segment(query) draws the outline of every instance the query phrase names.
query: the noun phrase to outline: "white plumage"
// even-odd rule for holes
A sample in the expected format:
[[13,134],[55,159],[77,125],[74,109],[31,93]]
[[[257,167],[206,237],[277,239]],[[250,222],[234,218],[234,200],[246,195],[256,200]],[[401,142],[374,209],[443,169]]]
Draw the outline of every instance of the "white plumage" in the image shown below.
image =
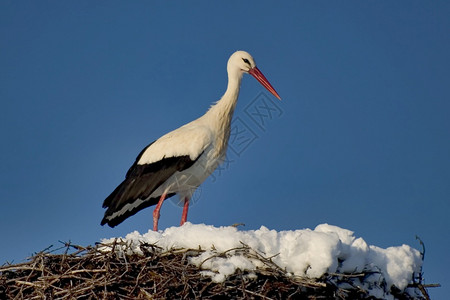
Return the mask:
[[154,142],[143,154],[137,164],[150,164],[158,161],[166,157],[173,157],[187,155],[194,161],[212,142],[214,137],[214,134],[211,129],[206,126],[199,124],[200,119],[198,119],[166,134]]
[[217,167],[225,158],[228,140],[230,135],[230,124],[239,93],[241,80],[244,73],[248,73],[255,77],[263,86],[279,99],[279,95],[256,66],[252,56],[244,51],[237,51],[231,55],[227,63],[228,79],[227,90],[221,99],[214,105],[201,117],[179,128],[164,135],[146,147],[138,156],[135,162],[128,172],[125,179],[105,200],[103,205],[107,210],[101,224],[109,224],[112,228],[140,210],[151,205],[157,205],[153,214],[153,229],[157,230],[159,211],[164,200],[176,194],[185,202],[181,221],[181,225],[186,221],[190,198],[197,188]]

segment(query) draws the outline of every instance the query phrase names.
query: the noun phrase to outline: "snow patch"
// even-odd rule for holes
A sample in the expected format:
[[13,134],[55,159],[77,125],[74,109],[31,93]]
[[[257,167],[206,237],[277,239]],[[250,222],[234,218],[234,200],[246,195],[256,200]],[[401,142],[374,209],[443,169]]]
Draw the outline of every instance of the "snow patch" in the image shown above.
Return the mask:
[[[252,259],[229,250],[246,245],[264,257],[271,257],[272,262],[293,275],[314,278],[318,278],[327,273],[347,273],[374,272],[374,274],[365,279],[362,285],[374,296],[388,297],[390,288],[393,285],[403,291],[412,280],[414,275],[419,273],[422,263],[420,252],[406,245],[384,249],[376,246],[369,245],[361,238],[355,237],[353,231],[326,224],[318,225],[314,230],[308,229],[288,231],[280,231],[270,230],[263,226],[257,230],[241,231],[234,227],[217,227],[201,224],[188,223],[180,227],[170,227],[163,231],[156,232],[152,231],[142,234],[135,231],[127,235],[124,239],[132,244],[135,253],[140,253],[139,246],[141,242],[155,244],[165,250],[184,248],[189,249],[201,249],[205,252],[190,258],[191,263],[203,269],[202,274],[211,277],[214,282],[222,282],[230,275],[234,274],[238,269],[249,272],[249,278],[255,269],[262,266],[260,261]],[[115,238],[102,240],[103,243],[113,242]],[[385,282],[385,290],[380,290],[381,282]],[[228,251],[226,256],[216,254]]]

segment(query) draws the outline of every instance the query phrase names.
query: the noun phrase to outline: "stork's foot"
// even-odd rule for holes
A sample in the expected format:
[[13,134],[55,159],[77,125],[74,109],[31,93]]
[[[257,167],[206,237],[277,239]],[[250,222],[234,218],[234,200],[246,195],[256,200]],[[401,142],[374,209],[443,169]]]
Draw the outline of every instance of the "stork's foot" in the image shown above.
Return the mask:
[[184,201],[183,212],[182,211],[182,216],[180,224],[181,227],[187,220],[187,217],[189,205],[190,200],[187,196]]
[[158,223],[160,216],[160,211],[162,204],[164,201],[166,197],[166,196],[165,192],[163,195],[161,195],[160,199],[153,212],[153,229],[154,231],[158,231]]
[[158,231],[158,223],[160,215],[160,213],[156,211],[156,208],[153,213],[153,231]]

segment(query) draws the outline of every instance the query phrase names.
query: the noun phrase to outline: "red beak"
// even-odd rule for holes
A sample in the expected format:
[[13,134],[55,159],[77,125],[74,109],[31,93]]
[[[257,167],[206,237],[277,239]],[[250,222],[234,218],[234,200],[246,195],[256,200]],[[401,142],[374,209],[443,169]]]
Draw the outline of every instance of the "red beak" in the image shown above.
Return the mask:
[[276,91],[265,77],[257,67],[255,65],[255,67],[249,70],[249,74],[250,74],[255,78],[270,92],[276,97],[280,100],[282,100]]

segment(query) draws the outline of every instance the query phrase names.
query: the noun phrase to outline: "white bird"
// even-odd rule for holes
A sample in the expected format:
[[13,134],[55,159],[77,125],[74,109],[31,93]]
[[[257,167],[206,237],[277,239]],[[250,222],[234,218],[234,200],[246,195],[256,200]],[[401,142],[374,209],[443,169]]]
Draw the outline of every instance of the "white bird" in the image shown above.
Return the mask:
[[198,186],[224,161],[230,133],[230,125],[238,97],[243,73],[249,73],[254,77],[269,91],[276,97],[281,100],[279,95],[256,66],[254,60],[250,54],[244,51],[237,51],[231,55],[227,63],[228,85],[225,94],[201,117],[179,128],[164,135],[143,149],[137,157],[135,162],[127,172],[125,180],[104,200],[103,207],[107,209],[100,225],[107,224],[112,227],[116,226],[132,215],[145,208],[156,204],[153,214],[153,229],[157,232],[160,210],[164,200],[177,194],[184,203],[180,226],[186,222],[190,199]]

